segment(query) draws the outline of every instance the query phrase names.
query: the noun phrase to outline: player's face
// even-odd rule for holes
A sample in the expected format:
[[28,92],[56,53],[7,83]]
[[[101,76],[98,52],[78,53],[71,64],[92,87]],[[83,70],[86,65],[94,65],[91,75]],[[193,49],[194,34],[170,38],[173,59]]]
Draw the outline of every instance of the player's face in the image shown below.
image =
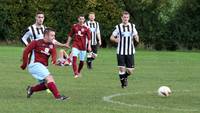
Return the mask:
[[36,17],[36,24],[41,25],[43,24],[44,20],[44,14],[37,14]]
[[120,18],[122,18],[122,22],[125,24],[127,24],[129,21],[129,14],[125,14]]
[[89,19],[90,21],[94,21],[95,17],[95,14],[89,14]]
[[52,42],[55,38],[55,32],[54,31],[50,31],[48,34],[48,42]]
[[85,20],[85,18],[81,16],[78,18],[78,20],[80,24],[84,24]]

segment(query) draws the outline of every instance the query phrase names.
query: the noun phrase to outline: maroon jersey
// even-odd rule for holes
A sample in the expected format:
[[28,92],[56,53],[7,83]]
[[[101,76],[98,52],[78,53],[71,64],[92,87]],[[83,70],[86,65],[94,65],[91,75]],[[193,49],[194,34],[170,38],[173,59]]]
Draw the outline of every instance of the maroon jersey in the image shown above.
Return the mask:
[[31,52],[34,51],[34,61],[32,62],[39,62],[46,66],[48,66],[48,60],[51,54],[52,56],[52,63],[55,64],[56,62],[56,50],[54,44],[50,43],[43,42],[45,41],[42,39],[38,40],[37,41],[35,40],[30,43],[26,48],[24,51],[23,56],[23,64],[26,65],[27,65],[28,61],[28,57]]
[[74,47],[80,50],[86,50],[86,39],[90,40],[90,32],[89,27],[88,29],[85,25],[81,26],[80,24],[74,24],[71,29],[71,30],[68,35],[69,36],[74,38],[73,41],[72,47]]

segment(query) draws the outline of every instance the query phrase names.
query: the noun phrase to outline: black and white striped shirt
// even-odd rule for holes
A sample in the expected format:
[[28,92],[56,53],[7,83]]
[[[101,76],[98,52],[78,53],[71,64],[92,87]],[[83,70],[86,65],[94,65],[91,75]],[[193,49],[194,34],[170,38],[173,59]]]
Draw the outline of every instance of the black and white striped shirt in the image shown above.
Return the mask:
[[119,38],[119,40],[117,48],[117,54],[122,55],[131,55],[135,53],[135,49],[133,41],[134,36],[138,34],[134,24],[128,23],[126,26],[122,23],[118,25],[116,25],[115,29],[112,34],[114,37]]
[[85,24],[88,26],[91,32],[91,45],[97,45],[97,34],[100,33],[99,23],[95,21],[94,22],[90,21],[87,21]]
[[23,44],[27,46],[30,42],[30,41],[34,40],[38,40],[43,38],[44,37],[43,33],[45,29],[45,26],[43,25],[39,28],[38,29],[34,23],[33,25],[29,26],[23,35],[21,39],[22,43],[25,43]]

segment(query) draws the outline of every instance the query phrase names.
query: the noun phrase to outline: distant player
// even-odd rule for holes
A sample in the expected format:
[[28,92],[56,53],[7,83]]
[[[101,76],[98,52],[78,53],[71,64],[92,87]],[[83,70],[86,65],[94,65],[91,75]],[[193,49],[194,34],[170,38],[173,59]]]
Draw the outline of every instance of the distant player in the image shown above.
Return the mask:
[[[85,17],[82,15],[81,14],[78,18],[78,23],[73,25],[70,32],[68,34],[68,39],[66,45],[69,49],[70,40],[71,41],[73,37],[72,50],[72,63],[74,74],[74,78],[80,77],[79,76],[81,71],[83,67],[86,54],[86,50],[91,51],[91,45],[90,34],[90,30],[84,25],[85,21]],[[79,66],[77,66],[77,59],[79,55],[79,59],[80,61]],[[87,45],[86,40],[88,43],[88,48]]]
[[102,42],[101,41],[100,29],[99,24],[96,20],[95,22],[95,14],[94,12],[90,12],[89,15],[89,21],[86,21],[86,24],[89,28],[91,32],[91,45],[92,51],[90,52],[88,52],[87,59],[87,65],[88,69],[92,69],[93,66],[92,65],[93,60],[97,57],[98,46],[101,46]]
[[71,66],[72,64],[72,53],[71,51],[68,55],[67,52],[63,49],[62,48],[59,52],[59,58],[57,59],[57,63],[55,63],[59,66]]
[[[38,40],[43,38],[44,36],[43,37],[44,29],[46,28],[43,24],[45,18],[44,16],[44,12],[40,11],[38,11],[37,13],[36,11],[35,22],[35,23],[27,28],[24,33],[21,39],[22,43],[26,46],[32,41],[34,40]],[[53,42],[54,44],[59,46],[63,46],[65,47],[66,45],[59,42],[55,40],[53,40]]]
[[[46,28],[44,32],[44,38],[36,41],[37,40],[32,41],[25,49],[23,53],[23,62],[21,66],[21,67],[23,70],[27,67],[31,75],[38,80],[44,81],[34,86],[28,86],[27,89],[27,98],[30,98],[33,93],[49,89],[57,100],[64,100],[70,97],[68,97],[60,95],[60,94],[57,88],[54,80],[52,76],[47,68],[48,64],[48,60],[51,55],[52,57],[52,64],[55,64],[56,62],[56,49],[53,43],[52,43],[55,38],[55,31],[51,28]],[[29,55],[33,52],[31,51],[34,51],[34,60],[33,58],[30,62],[28,59],[29,59]]]
[[116,25],[115,29],[112,34],[110,38],[111,41],[116,43],[118,44],[117,49],[117,59],[119,71],[119,76],[121,83],[121,87],[123,88],[127,87],[128,83],[128,76],[133,73],[134,67],[135,67],[134,63],[134,59],[135,49],[134,42],[139,43],[139,38],[138,33],[135,27],[135,25],[129,22],[130,15],[129,14],[127,11],[124,11],[121,18],[123,22],[117,25]]

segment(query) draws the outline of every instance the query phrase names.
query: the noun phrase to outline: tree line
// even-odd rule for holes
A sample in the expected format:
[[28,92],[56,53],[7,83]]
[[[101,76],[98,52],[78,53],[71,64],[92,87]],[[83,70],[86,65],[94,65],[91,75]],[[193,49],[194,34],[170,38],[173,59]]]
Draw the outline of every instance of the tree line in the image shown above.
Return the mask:
[[168,49],[166,50],[189,49],[200,49],[200,28],[199,30],[200,22],[200,0],[0,0],[0,40],[8,42],[11,41],[15,42],[19,41],[24,29],[35,22],[35,12],[39,10],[43,11],[45,14],[45,25],[55,28],[57,31],[57,39],[62,42],[65,42],[68,31],[69,32],[71,25],[77,22],[77,16],[80,14],[84,14],[87,19],[87,14],[92,11],[96,13],[96,19],[100,24],[102,38],[104,41],[104,46],[108,46],[112,44],[109,43],[109,38],[113,30],[115,25],[121,23],[121,12],[126,9],[131,15],[130,21],[135,24],[140,36],[141,41],[140,46],[146,48],[150,48],[158,50]]

